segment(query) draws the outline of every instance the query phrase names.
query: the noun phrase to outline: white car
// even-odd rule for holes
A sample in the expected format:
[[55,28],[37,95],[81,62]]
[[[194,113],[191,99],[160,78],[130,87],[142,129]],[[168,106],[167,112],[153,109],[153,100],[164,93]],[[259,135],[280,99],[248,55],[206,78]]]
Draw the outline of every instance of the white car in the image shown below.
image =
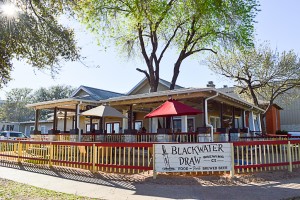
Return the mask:
[[25,133],[14,131],[1,131],[0,134],[0,139],[5,140],[5,139],[12,140],[20,140],[29,138],[24,134]]
[[292,136],[299,136],[300,138],[300,132],[288,132],[288,134],[290,134]]

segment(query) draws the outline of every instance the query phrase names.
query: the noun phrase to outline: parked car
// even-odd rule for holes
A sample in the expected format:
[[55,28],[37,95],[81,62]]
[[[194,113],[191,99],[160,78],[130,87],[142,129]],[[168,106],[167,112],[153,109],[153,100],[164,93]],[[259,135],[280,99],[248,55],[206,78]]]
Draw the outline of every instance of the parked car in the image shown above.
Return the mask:
[[0,134],[0,139],[10,139],[15,140],[24,139],[28,138],[24,133],[15,131],[1,131]]
[[292,136],[296,136],[300,137],[300,132],[290,131],[292,132],[288,132],[288,134],[290,134]]

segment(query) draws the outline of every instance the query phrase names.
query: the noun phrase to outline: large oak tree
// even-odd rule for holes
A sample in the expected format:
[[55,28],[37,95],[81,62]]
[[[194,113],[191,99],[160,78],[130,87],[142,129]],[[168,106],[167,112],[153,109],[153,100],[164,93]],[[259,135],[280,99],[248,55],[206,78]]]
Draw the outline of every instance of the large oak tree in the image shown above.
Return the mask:
[[[297,54],[293,50],[280,53],[271,49],[269,44],[264,43],[255,47],[246,49],[242,49],[234,47],[229,51],[224,52],[220,52],[216,55],[213,56],[207,61],[211,69],[218,74],[222,75],[236,82],[237,90],[243,97],[250,100],[255,105],[268,110],[268,107],[273,105],[278,100],[282,101],[291,100],[295,95],[294,89],[300,86],[300,60]],[[265,117],[264,113],[261,117]]]
[[100,36],[100,44],[107,44],[107,40],[112,41],[126,53],[131,55],[135,52],[140,52],[148,69],[136,69],[145,74],[151,87],[151,92],[156,92],[159,80],[161,63],[167,51],[171,49],[177,49],[177,58],[169,65],[173,65],[173,74],[170,89],[174,89],[181,65],[184,60],[189,57],[203,51],[208,51],[216,53],[217,50],[229,43],[234,43],[241,46],[248,46],[252,44],[252,39],[254,18],[258,10],[258,4],[257,0],[100,0],[89,0],[85,1],[75,1],[73,9],[77,15],[87,26],[91,30]]
[[54,75],[61,66],[59,61],[66,60],[74,60],[79,59],[79,55],[75,40],[73,31],[65,27],[57,22],[62,10],[62,6],[61,2],[52,0],[13,0],[0,0],[0,79],[0,88],[11,79],[11,72],[13,69],[13,60],[16,59],[26,62],[35,68],[50,70]]
[[[0,120],[5,121],[11,121],[16,122],[29,121],[34,119],[35,113],[33,109],[25,107],[27,104],[45,101],[49,101],[59,99],[68,98],[75,89],[71,86],[57,85],[58,86],[53,86],[46,88],[42,87],[35,91],[29,88],[15,88],[6,93],[6,98],[5,103],[1,105],[0,110]],[[54,111],[46,110],[41,110],[40,119],[44,120],[48,118],[48,114]]]

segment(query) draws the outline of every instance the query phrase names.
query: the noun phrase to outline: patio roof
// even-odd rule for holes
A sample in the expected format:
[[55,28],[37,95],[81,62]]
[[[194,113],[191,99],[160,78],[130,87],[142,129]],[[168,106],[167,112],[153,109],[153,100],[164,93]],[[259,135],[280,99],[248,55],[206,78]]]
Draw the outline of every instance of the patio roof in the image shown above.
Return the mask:
[[113,107],[117,107],[120,109],[128,109],[130,105],[134,105],[135,109],[142,108],[155,108],[163,102],[167,101],[171,97],[177,100],[194,102],[196,105],[199,101],[198,98],[207,98],[212,96],[218,93],[219,95],[212,100],[225,103],[232,106],[243,109],[248,110],[252,110],[256,112],[264,112],[264,110],[248,102],[241,99],[225,93],[218,90],[214,88],[183,88],[181,89],[160,91],[158,92],[148,93],[133,95],[114,97],[107,99],[98,101],[94,101],[75,98],[69,98],[50,101],[41,102],[32,104],[28,104],[27,107],[37,109],[54,109],[55,107],[60,109],[73,110],[75,109],[77,104],[81,104],[83,106],[89,105],[93,105],[98,106],[104,104],[108,104]]
[[85,106],[88,105],[93,105],[97,106],[100,105],[99,101],[94,101],[81,99],[71,98],[67,98],[65,99],[61,99],[49,101],[40,102],[26,105],[26,107],[30,108],[39,109],[54,109],[55,107],[58,108],[68,110],[75,110],[76,106],[76,105],[80,104]]
[[244,109],[248,110],[253,109],[257,112],[264,112],[264,110],[256,106],[255,106],[248,102],[236,97],[229,95],[214,88],[184,88],[182,89],[170,90],[141,94],[124,96],[111,98],[104,100],[100,100],[99,103],[103,104],[108,103],[112,106],[125,106],[143,104],[144,109],[148,104],[152,104],[150,107],[155,103],[160,103],[166,101],[171,97],[177,100],[187,100],[199,98],[206,98],[214,95],[218,93],[219,95],[215,98],[213,100]]

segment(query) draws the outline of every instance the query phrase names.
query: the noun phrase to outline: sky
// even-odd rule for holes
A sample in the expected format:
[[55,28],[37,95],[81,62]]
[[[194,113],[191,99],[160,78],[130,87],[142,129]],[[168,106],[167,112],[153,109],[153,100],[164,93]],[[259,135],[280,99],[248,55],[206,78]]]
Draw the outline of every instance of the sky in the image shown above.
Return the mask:
[[[106,50],[98,46],[96,41],[92,34],[91,34],[82,27],[75,25],[75,31],[79,46],[82,47],[82,55],[87,58],[83,61],[85,65],[79,62],[67,62],[63,63],[63,67],[53,80],[50,73],[36,70],[23,62],[14,61],[14,69],[12,73],[13,80],[9,82],[7,86],[0,90],[0,99],[5,99],[5,94],[13,88],[20,88],[24,87],[31,88],[35,90],[41,87],[48,87],[56,85],[70,85],[76,88],[82,85],[123,93],[127,92],[137,84],[140,80],[144,78],[143,74],[135,70],[136,68],[147,69],[142,59],[128,60],[125,56],[121,55],[117,49],[112,46]],[[278,51],[293,50],[300,55],[300,14],[299,10],[300,6],[300,0],[260,0],[261,10],[256,18],[257,23],[255,25],[256,30],[255,37],[257,41],[269,41],[273,49],[277,49]],[[177,84],[184,87],[206,87],[207,81],[214,81],[217,87],[223,87],[223,85],[233,85],[233,82],[210,71],[207,66],[203,65],[204,56],[200,54],[197,58],[188,58],[183,61],[178,79]],[[167,55],[165,60],[161,66],[160,78],[171,81],[173,68],[173,61],[176,57],[175,51]]]

